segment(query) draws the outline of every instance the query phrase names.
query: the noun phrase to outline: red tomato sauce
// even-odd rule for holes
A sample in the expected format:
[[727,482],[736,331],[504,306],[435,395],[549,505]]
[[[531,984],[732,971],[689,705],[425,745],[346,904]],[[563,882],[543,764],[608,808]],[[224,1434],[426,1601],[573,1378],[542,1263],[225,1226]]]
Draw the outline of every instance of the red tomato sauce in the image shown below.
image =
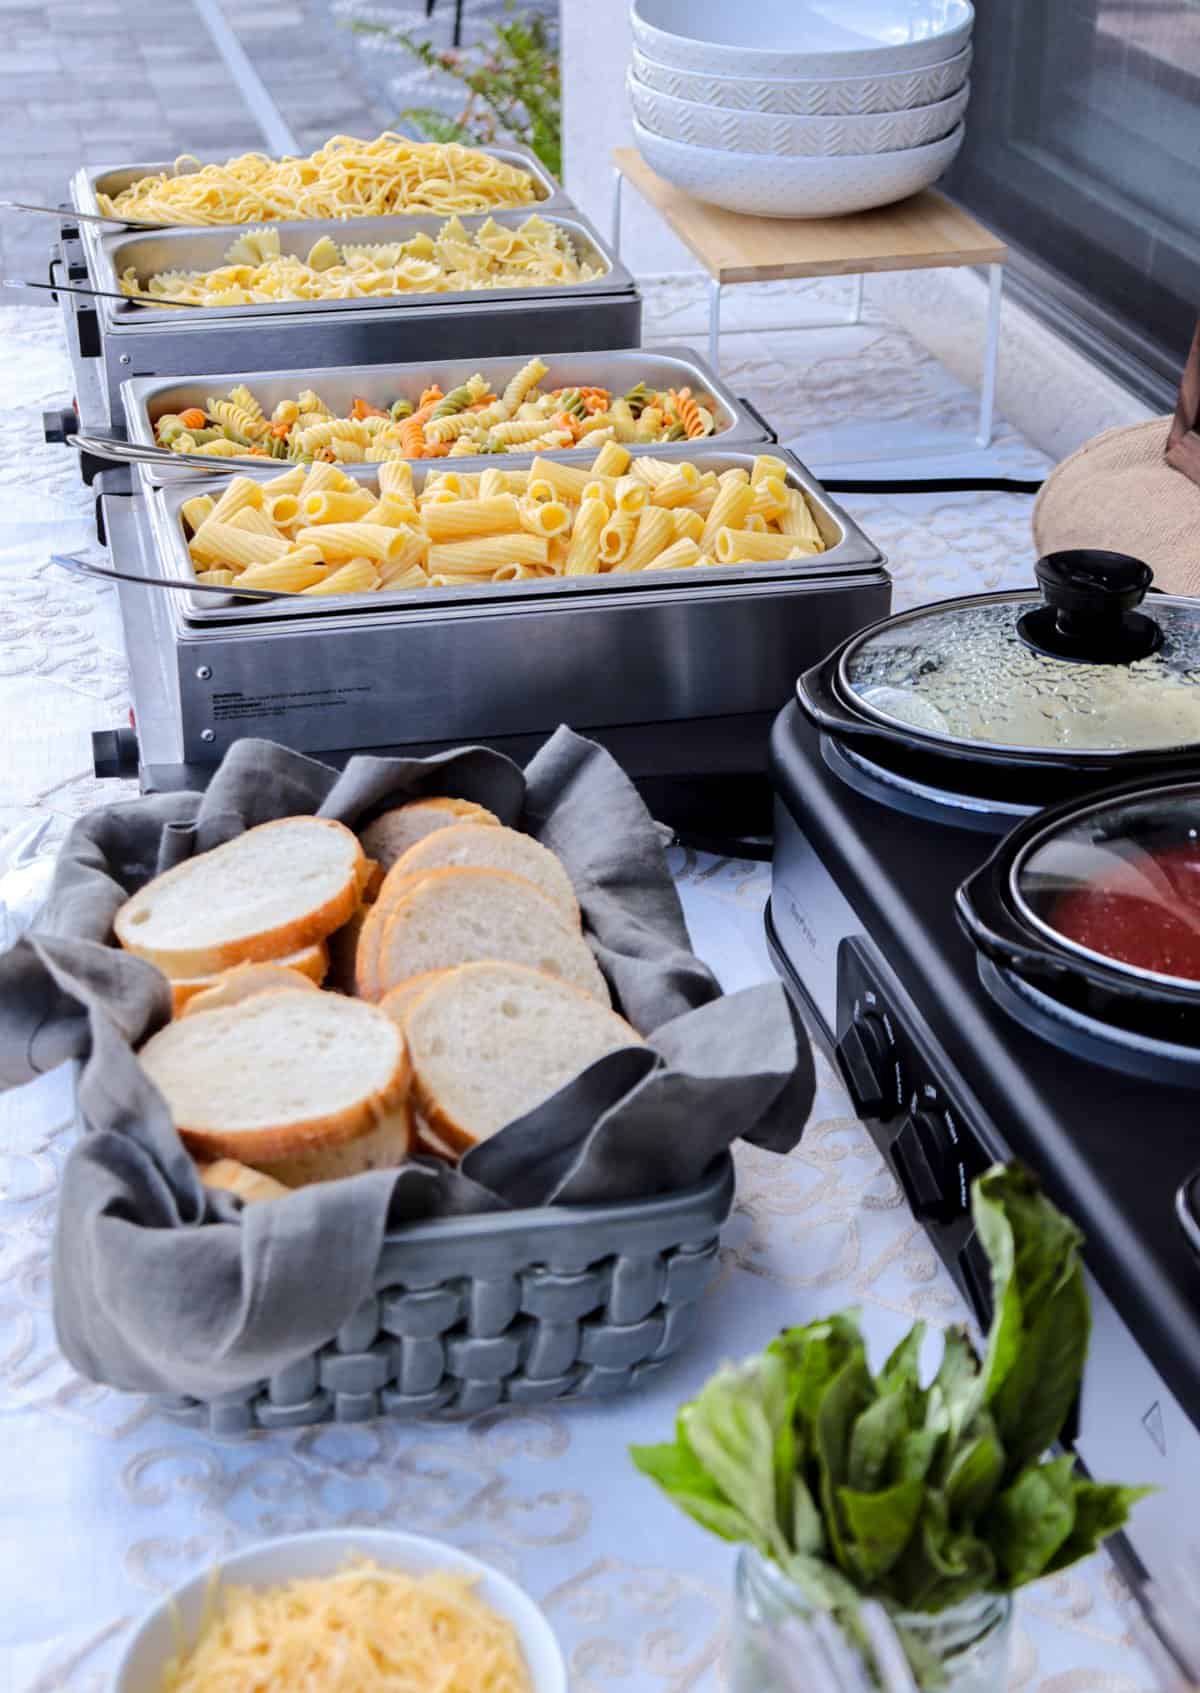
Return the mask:
[[1158,974],[1200,981],[1200,842],[1140,853],[1136,863],[1120,865],[1088,886],[1058,897],[1047,917],[1051,925],[1066,938],[1106,958]]

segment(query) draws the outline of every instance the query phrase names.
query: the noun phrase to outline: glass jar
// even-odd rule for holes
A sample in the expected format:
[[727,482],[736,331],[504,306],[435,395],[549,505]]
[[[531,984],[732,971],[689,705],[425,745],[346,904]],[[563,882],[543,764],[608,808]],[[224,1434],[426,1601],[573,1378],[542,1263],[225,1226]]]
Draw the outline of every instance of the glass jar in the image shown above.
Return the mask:
[[[729,1693],[812,1693],[811,1669],[803,1645],[803,1626],[813,1618],[814,1610],[804,1594],[777,1565],[749,1546],[742,1549],[737,1568],[729,1673]],[[1008,1595],[982,1594],[938,1614],[896,1614],[891,1620],[908,1649],[911,1661],[923,1667],[915,1682],[921,1693],[1004,1693],[1007,1683],[1012,1604]],[[859,1680],[829,1683],[830,1693],[870,1693],[873,1683],[865,1673]]]

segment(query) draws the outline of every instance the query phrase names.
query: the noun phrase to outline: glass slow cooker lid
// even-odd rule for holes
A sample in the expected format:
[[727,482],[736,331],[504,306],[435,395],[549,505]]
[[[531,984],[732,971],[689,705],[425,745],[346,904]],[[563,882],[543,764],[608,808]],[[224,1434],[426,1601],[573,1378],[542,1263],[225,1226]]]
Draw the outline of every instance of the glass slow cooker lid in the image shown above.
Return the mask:
[[1092,807],[1035,838],[1014,863],[1011,872],[1012,895],[1026,919],[1061,945],[1141,979],[1200,990],[1200,786],[1199,782],[1151,789]]
[[1105,753],[1162,751],[1200,741],[1200,602],[1156,596],[1141,612],[1134,611],[1151,579],[1148,567],[1114,553],[1055,554],[1037,564],[1044,601],[1014,593],[949,602],[902,615],[850,644],[842,658],[839,679],[850,700],[873,717],[926,738],[977,746],[1047,752]]

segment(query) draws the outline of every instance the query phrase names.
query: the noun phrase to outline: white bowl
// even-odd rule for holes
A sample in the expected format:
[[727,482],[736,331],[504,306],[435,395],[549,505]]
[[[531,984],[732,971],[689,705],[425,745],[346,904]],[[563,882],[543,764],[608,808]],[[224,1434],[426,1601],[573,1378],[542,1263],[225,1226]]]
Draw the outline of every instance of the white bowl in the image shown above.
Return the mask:
[[735,4],[733,0],[630,0],[633,41],[642,53],[668,67],[720,77],[812,78],[887,75],[934,65],[962,51],[970,37],[974,16],[971,0],[757,0],[752,4]]
[[[221,1561],[220,1579],[237,1585],[275,1586],[293,1579],[325,1576],[339,1571],[357,1553],[383,1566],[413,1573],[450,1570],[477,1576],[479,1597],[514,1624],[536,1693],[567,1693],[566,1669],[555,1636],[538,1606],[522,1589],[498,1571],[447,1544],[409,1534],[365,1529],[337,1529],[270,1540]],[[210,1587],[210,1571],[205,1569],[176,1588],[144,1617],[129,1641],[115,1673],[110,1693],[159,1693],[164,1665],[177,1649],[177,1628],[189,1644],[197,1637]]]
[[663,178],[698,199],[735,212],[773,218],[808,218],[837,216],[888,205],[912,195],[935,181],[955,158],[964,138],[962,123],[949,136],[922,147],[878,154],[791,158],[697,147],[660,137],[634,121],[636,146],[649,166]]
[[962,119],[969,99],[969,84],[942,102],[911,111],[841,117],[798,117],[752,112],[738,112],[676,98],[642,86],[630,70],[626,83],[634,116],[644,127],[663,138],[721,150],[789,157],[887,153],[923,146],[949,134]]
[[634,48],[632,56],[633,73],[645,87],[676,98],[731,110],[799,116],[842,116],[902,111],[939,102],[965,85],[973,56],[970,45],[943,63],[889,75],[803,79],[770,79],[759,77],[707,76],[663,65]]

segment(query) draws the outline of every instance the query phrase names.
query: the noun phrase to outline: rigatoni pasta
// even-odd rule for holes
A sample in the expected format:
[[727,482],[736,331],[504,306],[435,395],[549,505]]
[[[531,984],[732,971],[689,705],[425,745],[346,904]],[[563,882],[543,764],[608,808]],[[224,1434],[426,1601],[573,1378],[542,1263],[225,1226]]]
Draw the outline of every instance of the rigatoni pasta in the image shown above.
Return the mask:
[[689,461],[659,461],[607,452],[607,443],[588,470],[538,457],[523,471],[430,469],[418,490],[407,462],[385,461],[374,487],[327,463],[314,463],[299,482],[284,477],[261,483],[234,476],[218,498],[197,495],[180,506],[196,577],[219,587],[235,583],[325,597],[378,590],[478,586],[484,583],[776,562],[808,557],[825,550],[821,532],[802,490],[787,484],[787,464],[765,455],[755,459],[752,472],[735,467],[718,475]]

